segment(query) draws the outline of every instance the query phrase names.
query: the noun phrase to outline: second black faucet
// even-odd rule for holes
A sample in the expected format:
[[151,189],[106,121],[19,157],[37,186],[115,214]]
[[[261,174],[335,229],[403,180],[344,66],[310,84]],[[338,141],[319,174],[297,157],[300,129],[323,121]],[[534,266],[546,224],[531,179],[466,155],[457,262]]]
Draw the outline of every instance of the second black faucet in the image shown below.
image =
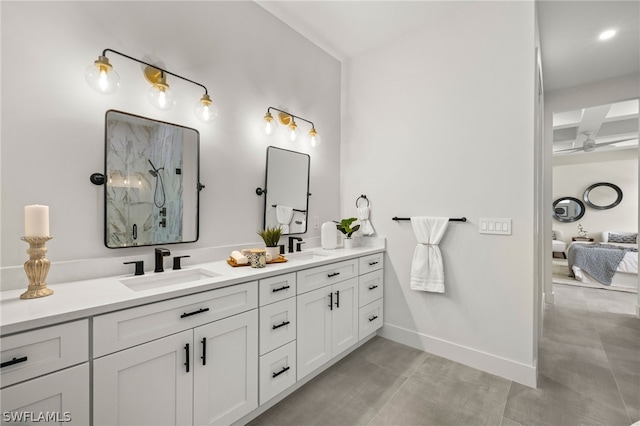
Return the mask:
[[170,251],[168,249],[162,248],[155,248],[155,267],[154,272],[158,273],[159,272],[164,272],[163,259],[163,257],[166,257],[170,255]]

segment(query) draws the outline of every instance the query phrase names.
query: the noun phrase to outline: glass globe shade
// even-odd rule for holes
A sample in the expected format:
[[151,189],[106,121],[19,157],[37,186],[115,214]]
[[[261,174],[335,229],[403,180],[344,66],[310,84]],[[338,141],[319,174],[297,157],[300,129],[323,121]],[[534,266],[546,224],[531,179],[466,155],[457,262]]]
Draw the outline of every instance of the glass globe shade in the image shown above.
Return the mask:
[[194,113],[197,118],[201,121],[205,123],[209,123],[213,121],[217,118],[218,114],[218,109],[216,105],[212,103],[209,95],[205,94],[194,106]]
[[168,86],[163,86],[158,84],[151,86],[147,92],[147,96],[150,103],[155,107],[161,110],[165,111],[171,109],[175,103],[173,92]]
[[321,144],[321,138],[319,134],[313,127],[309,133],[310,137],[310,143],[311,147],[315,147]]
[[292,121],[289,125],[287,129],[288,136],[291,141],[291,142],[295,142],[297,139],[299,135],[299,131],[298,127],[295,123],[295,121]]
[[261,118],[259,124],[260,130],[268,136],[274,135],[278,130],[278,126],[277,119],[269,112],[267,112],[264,117]]
[[119,87],[119,77],[118,73],[114,71],[107,58],[102,56],[97,60],[88,66],[85,71],[85,80],[92,89],[101,94],[111,94],[116,92]]

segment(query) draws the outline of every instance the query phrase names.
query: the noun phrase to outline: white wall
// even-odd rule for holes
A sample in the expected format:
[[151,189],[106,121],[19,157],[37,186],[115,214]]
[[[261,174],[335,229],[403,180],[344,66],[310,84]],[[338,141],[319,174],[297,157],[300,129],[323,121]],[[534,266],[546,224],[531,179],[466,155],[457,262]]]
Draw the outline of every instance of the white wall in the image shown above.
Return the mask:
[[[591,238],[600,241],[601,231],[637,231],[638,215],[638,154],[637,149],[619,151],[596,153],[592,155],[586,154],[570,156],[557,157],[553,160],[559,162],[566,160],[561,164],[555,164],[553,170],[553,200],[563,197],[573,197],[583,201],[584,190],[594,183],[603,182],[608,182],[619,186],[623,193],[623,198],[620,204],[612,209],[598,210],[585,205],[585,215],[576,222],[568,223],[553,220],[553,228],[563,232],[563,240],[570,244],[572,237],[578,236],[578,224],[581,224]],[[573,158],[578,159],[584,158],[584,162],[567,162]]]
[[[241,2],[2,2],[2,116],[1,199],[2,255],[0,267],[21,269],[28,247],[23,241],[23,206],[36,203],[50,206],[52,240],[48,244],[48,257],[53,263],[48,283],[71,279],[61,274],[56,262],[95,259],[112,262],[111,275],[130,272],[115,258],[128,257],[145,259],[151,263],[153,248],[108,249],[103,246],[103,189],[88,182],[91,173],[104,171],[104,113],[110,108],[197,128],[201,136],[201,182],[206,185],[200,196],[200,240],[196,243],[171,246],[172,251],[188,254],[198,248],[230,246],[261,241],[255,233],[262,227],[263,199],[255,194],[255,188],[264,185],[267,145],[274,145],[311,154],[310,214],[323,221],[336,218],[339,211],[340,63],[255,4]],[[142,76],[140,65],[114,54],[107,54],[121,78],[121,88],[115,95],[103,96],[92,91],[83,78],[84,69],[107,47],[166,68],[171,71],[204,84],[219,107],[219,119],[209,126],[199,123],[192,114],[193,103],[203,94],[197,86],[169,77],[169,83],[177,94],[177,105],[167,113],[150,107],[145,95],[148,85]],[[258,125],[268,106],[281,107],[314,122],[324,141],[317,150],[305,145],[295,146],[281,139],[270,139],[259,133]],[[3,279],[3,288],[26,286],[26,277],[22,271],[16,279]],[[320,235],[318,230],[310,229],[304,239]]]
[[[535,385],[534,313],[535,293],[533,277],[534,223],[533,187],[534,169],[534,6],[532,2],[432,2],[432,21],[423,29],[411,33],[393,43],[354,58],[346,65],[343,122],[341,216],[353,215],[355,199],[365,193],[372,202],[371,220],[378,234],[388,238],[385,272],[385,324],[382,335],[529,385]],[[416,241],[409,222],[392,222],[392,216],[467,216],[468,223],[452,222],[441,244],[444,260],[446,293],[440,295],[409,290],[409,272]],[[478,217],[511,217],[514,231],[510,237],[478,234]]]

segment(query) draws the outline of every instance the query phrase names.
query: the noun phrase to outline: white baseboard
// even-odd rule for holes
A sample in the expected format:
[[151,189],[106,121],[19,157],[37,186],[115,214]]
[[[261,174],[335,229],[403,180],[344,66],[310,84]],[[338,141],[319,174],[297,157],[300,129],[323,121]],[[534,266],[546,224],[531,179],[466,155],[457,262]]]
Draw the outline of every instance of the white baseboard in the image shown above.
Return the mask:
[[385,323],[379,335],[383,337],[424,351],[507,379],[516,382],[535,388],[537,383],[537,366],[527,365],[449,342],[391,324]]

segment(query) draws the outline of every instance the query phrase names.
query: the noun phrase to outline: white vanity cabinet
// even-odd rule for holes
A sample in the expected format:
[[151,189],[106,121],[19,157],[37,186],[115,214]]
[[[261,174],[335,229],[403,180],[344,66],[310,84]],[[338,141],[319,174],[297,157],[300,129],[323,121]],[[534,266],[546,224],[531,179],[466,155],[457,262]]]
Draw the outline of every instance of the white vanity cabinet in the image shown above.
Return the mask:
[[[121,340],[138,343],[142,340],[146,342],[94,359],[93,384],[93,419],[95,425],[230,424],[258,407],[258,341],[257,282],[251,282],[99,316],[94,319],[94,345],[103,351],[121,347]],[[158,330],[164,329],[175,333],[158,338]]]
[[384,289],[383,282],[383,277],[384,273],[383,266],[384,253],[377,253],[372,255],[361,257],[359,260],[359,266],[360,274],[358,278],[359,282],[359,340],[364,339],[383,326],[383,293]]
[[296,302],[296,273],[290,273],[265,279],[259,281],[259,345],[260,349],[259,372],[259,401],[261,405],[296,383],[296,343],[297,325]]
[[1,386],[0,397],[3,424],[30,424],[34,422],[44,423],[48,421],[52,423],[88,424],[90,418],[89,407],[88,320],[82,320],[3,337],[0,341],[2,367],[0,371]]
[[[298,284],[297,311],[298,317],[297,346],[297,361],[298,381],[353,345],[358,341],[358,259],[352,260],[297,272]],[[318,288],[304,293],[308,288]],[[302,286],[301,281],[308,285]]]

